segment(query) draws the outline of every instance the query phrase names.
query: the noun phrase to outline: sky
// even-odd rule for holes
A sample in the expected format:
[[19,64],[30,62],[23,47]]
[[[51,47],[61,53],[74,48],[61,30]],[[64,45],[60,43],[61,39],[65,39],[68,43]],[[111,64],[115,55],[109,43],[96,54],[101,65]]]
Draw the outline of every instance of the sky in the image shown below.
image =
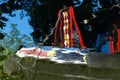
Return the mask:
[[10,24],[17,24],[17,29],[20,30],[21,33],[23,34],[27,34],[28,35],[32,32],[33,32],[32,26],[30,26],[29,21],[31,19],[29,15],[28,15],[26,11],[22,10],[14,10],[16,11],[12,11],[13,18],[12,16],[9,16],[11,15],[7,13],[3,13],[2,16],[3,17],[7,18],[8,20],[9,21],[5,21],[6,25],[6,27],[4,27],[3,32],[4,32],[8,31],[8,33],[10,28],[8,28],[12,25]]
[[[29,15],[26,11],[21,9],[20,11],[20,9],[18,10],[11,11],[13,12],[11,13],[12,15],[11,17],[9,13],[4,13],[3,12],[2,17],[4,17],[8,19],[8,21],[2,21],[7,24],[6,25],[3,29],[2,31],[4,34],[4,32],[9,34],[10,30],[11,30],[10,26],[12,25],[10,24],[16,24],[17,25],[17,29],[19,30],[21,34],[25,34],[31,38],[31,40],[33,40],[31,35],[30,35],[33,31],[32,27],[29,23],[29,22],[31,19]],[[77,7],[81,5],[84,0],[78,0],[79,4],[78,4],[76,0],[74,0],[74,2],[75,6],[73,7]],[[96,10],[100,7],[101,7],[99,1],[100,0],[97,0],[98,1],[95,3],[99,6],[93,8],[93,10],[97,11]],[[0,0],[0,4],[8,2],[10,0]],[[94,3],[96,0],[94,0],[93,0],[93,4]]]
[[16,11],[12,11],[12,15],[14,16],[9,16],[11,15],[7,13],[3,13],[2,16],[3,17],[7,18],[9,20],[7,21],[2,21],[7,25],[3,28],[2,33],[8,33],[9,34],[11,30],[11,24],[13,24],[18,25],[16,27],[18,31],[19,29],[20,33],[20,34],[24,34],[31,38],[31,39],[33,42],[34,45],[33,37],[32,39],[31,33],[33,32],[32,26],[29,24],[29,20],[31,19],[27,12],[23,10],[14,10]]
[[73,7],[77,7],[81,5],[84,0],[77,0],[81,3],[79,4],[76,4],[78,2],[77,1],[73,1],[73,3],[77,5],[73,5],[75,6]]
[[0,5],[4,3],[6,3],[10,0],[0,0]]

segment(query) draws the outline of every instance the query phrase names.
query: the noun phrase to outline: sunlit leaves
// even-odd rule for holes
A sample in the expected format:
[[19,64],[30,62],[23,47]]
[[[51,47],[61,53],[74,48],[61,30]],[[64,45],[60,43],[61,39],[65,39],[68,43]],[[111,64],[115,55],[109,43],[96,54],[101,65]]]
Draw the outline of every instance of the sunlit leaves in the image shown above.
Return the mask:
[[17,45],[18,46],[23,45],[27,46],[27,44],[31,45],[30,44],[32,45],[32,41],[31,38],[24,34],[21,34],[19,30],[17,30],[16,26],[17,28],[17,24],[11,24],[11,31],[7,34],[8,33],[3,34],[5,35],[4,39],[0,41],[0,43],[4,48],[9,49],[7,48],[15,49]]
[[[0,39],[0,66],[4,66],[2,65],[4,64],[6,59],[12,55],[15,54],[15,53],[17,49],[20,45],[28,46],[28,47],[34,44],[32,44],[33,42],[31,39],[31,38],[24,34],[20,33],[19,29],[18,31],[17,28],[17,24],[11,24],[10,28],[11,28],[9,32],[10,33],[3,33],[4,37],[3,39]],[[9,78],[9,75],[6,79],[5,77],[5,80],[12,80],[10,79],[14,80],[18,80],[19,76],[15,75],[11,76]],[[0,74],[1,77],[3,75],[1,71]],[[12,74],[10,73],[8,72],[8,74]]]

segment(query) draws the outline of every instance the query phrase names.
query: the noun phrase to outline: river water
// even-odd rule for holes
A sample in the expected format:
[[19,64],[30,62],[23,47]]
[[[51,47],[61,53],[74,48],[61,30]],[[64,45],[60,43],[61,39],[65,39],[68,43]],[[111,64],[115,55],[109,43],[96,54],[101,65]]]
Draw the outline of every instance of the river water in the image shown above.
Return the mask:
[[[59,64],[52,62],[51,62],[47,60],[39,60],[35,67],[33,68],[27,69],[23,69],[24,75],[24,77],[21,77],[21,80],[120,80],[120,70],[115,69],[101,68],[96,68],[90,67],[86,65],[69,64]],[[10,28],[10,26],[14,24],[14,25],[18,26],[16,27],[20,32],[21,34],[25,34],[30,37],[31,41],[30,44],[34,43],[31,36],[30,35],[33,31],[32,26],[30,26],[28,22],[30,21],[30,17],[27,13],[26,11],[22,10],[14,10],[12,13],[13,16],[12,17],[8,14],[7,13],[3,14],[2,13],[2,17],[4,17],[8,19],[8,21],[6,22],[2,21],[5,23],[6,23],[6,27],[2,28],[4,29],[0,31],[4,33],[11,33],[8,31],[12,30]],[[13,79],[6,78],[2,79],[0,79],[1,80],[13,80]],[[24,40],[23,43],[27,45],[27,44]],[[3,0],[6,2],[9,0]],[[0,4],[2,4],[2,1],[0,1]],[[22,37],[20,36],[19,36],[20,38]],[[17,80],[18,79],[14,79],[15,80]],[[30,66],[33,64],[29,65]]]
[[97,68],[89,67],[86,65],[69,64],[59,64],[52,62],[51,62],[47,60],[39,60],[36,66],[35,67],[25,71],[25,75],[26,79],[31,80],[119,80],[120,76],[120,71],[118,70],[113,69],[101,68]]

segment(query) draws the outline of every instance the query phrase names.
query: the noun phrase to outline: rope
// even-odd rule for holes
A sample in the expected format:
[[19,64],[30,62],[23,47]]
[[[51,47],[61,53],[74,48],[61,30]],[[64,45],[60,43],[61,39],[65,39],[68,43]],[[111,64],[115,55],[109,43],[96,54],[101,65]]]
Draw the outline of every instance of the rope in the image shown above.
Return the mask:
[[49,35],[50,37],[54,32],[55,28],[56,28],[59,21],[59,18],[56,23],[56,26],[52,28],[51,33],[50,31],[50,35],[49,33],[45,38],[42,43],[44,43],[49,39]]
[[33,65],[32,65],[29,67],[22,66],[24,65],[21,63],[21,58],[19,58],[18,63],[24,70],[32,69],[34,66],[35,68],[35,66],[40,54],[41,54],[42,50],[41,50],[39,54],[38,54],[36,59],[33,61]]

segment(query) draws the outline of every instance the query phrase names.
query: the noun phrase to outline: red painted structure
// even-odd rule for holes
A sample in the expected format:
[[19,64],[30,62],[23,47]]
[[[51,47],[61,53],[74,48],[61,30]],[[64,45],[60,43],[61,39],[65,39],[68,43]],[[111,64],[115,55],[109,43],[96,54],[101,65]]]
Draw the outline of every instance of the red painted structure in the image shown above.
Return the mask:
[[67,48],[72,47],[74,47],[74,31],[77,31],[77,33],[79,37],[79,43],[81,47],[81,48],[85,48],[82,37],[81,33],[75,18],[74,14],[74,10],[72,6],[68,7],[66,7],[62,9],[58,12],[58,19],[55,26],[54,37],[54,46],[58,46]]

